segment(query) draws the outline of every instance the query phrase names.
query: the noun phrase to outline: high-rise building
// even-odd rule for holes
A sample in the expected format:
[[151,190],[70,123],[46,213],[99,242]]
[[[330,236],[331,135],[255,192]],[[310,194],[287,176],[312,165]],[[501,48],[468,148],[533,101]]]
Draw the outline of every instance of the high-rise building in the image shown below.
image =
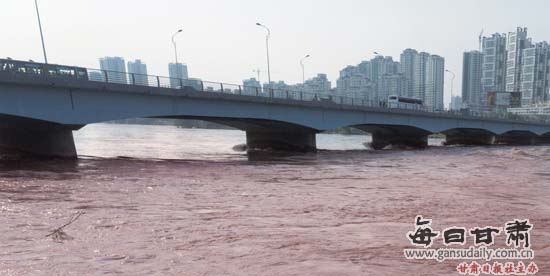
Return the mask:
[[527,36],[527,28],[518,27],[516,32],[509,32],[507,39],[507,53],[506,76],[506,91],[511,92],[515,92],[520,91],[521,65],[522,57],[522,50],[531,47],[531,43]]
[[390,95],[397,95],[417,98],[423,100],[425,105],[440,109],[444,109],[443,100],[444,92],[443,88],[444,80],[444,58],[426,53],[419,53],[413,49],[406,49],[401,55],[401,62],[395,62],[392,57],[377,56],[369,61],[364,61],[356,66],[349,66],[340,71],[340,76],[337,82],[337,90],[340,95],[357,98],[364,100],[378,102],[387,101]]
[[462,99],[465,104],[470,107],[473,106],[478,106],[482,105],[482,85],[481,79],[482,73],[483,54],[478,51],[472,51],[463,53],[463,63],[462,86]]
[[400,57],[400,63],[401,71],[406,79],[407,79],[408,85],[408,89],[407,96],[410,97],[414,97],[413,88],[414,66],[414,62],[415,58],[418,54],[417,50],[411,49],[407,49],[405,50],[404,50]]
[[[337,81],[337,94],[341,96],[354,98],[357,99],[361,99],[367,101],[376,101],[375,89],[375,85],[365,73],[361,69],[361,67],[355,66],[349,66],[340,71],[340,76]],[[363,65],[366,63],[362,63]]]
[[181,85],[183,81],[188,79],[188,70],[187,65],[180,63],[169,63],[169,71],[170,83],[170,87],[175,88],[180,88]]
[[134,61],[129,61],[127,64],[128,74],[129,72],[130,83],[132,83],[138,85],[148,86],[149,85],[147,73],[147,66],[140,60],[138,59]]
[[[392,57],[386,57],[379,55],[369,61],[364,61],[356,66],[348,66],[340,72],[340,76],[337,82],[336,92],[343,96],[369,101],[383,101],[388,99],[388,93],[393,93],[397,92],[401,93],[401,89],[407,85],[399,82],[403,76],[390,77],[398,74],[400,70],[399,62],[395,62]],[[378,86],[376,84],[384,80],[384,83]],[[383,91],[376,91],[381,88]]]
[[426,95],[427,66],[430,55],[426,52],[422,52],[414,56],[413,63],[413,70],[412,83],[413,87],[412,92],[412,96],[415,98],[420,99],[425,101]]
[[362,61],[361,63],[356,66],[358,72],[372,79],[371,77],[372,75],[372,69],[370,61]]
[[550,101],[550,83],[549,85],[550,77],[550,45],[546,42],[540,42],[542,43],[537,43],[531,47],[522,50],[520,86],[520,91],[522,94],[522,104],[527,105]]
[[501,34],[496,33],[489,37],[483,37],[482,51],[483,57],[481,83],[482,87],[481,92],[481,104],[486,106],[487,93],[495,91],[506,91],[506,63],[507,59],[506,44],[506,36]]
[[436,55],[432,55],[428,57],[426,69],[426,79],[424,100],[424,104],[429,107],[432,107],[437,110],[444,110],[444,81],[445,63],[444,58]]
[[[535,43],[527,36],[527,28],[518,27],[515,32],[509,32],[507,36],[497,33],[483,39],[483,59],[481,67],[481,84],[480,107],[486,107],[490,105],[488,101],[494,93],[501,95],[521,95],[521,103],[527,105],[550,101],[550,47],[548,42]],[[465,55],[463,83],[463,100],[470,104],[477,102],[477,94],[470,91],[476,91],[477,84],[477,57],[471,57],[467,61]]]
[[399,69],[398,62],[393,61],[392,57],[384,57],[380,55],[377,56],[369,62],[370,67],[370,71],[368,75],[371,80],[376,81],[383,75],[394,74],[398,73]]
[[407,96],[408,92],[408,82],[403,74],[387,74],[382,76],[378,79],[377,86],[377,98],[381,101],[387,101],[389,97],[394,95],[401,96]]
[[308,93],[322,95],[329,95],[331,92],[331,83],[328,79],[326,74],[318,74],[317,76],[308,80],[306,80],[302,87],[303,91]]
[[126,71],[125,60],[121,57],[104,57],[99,59],[100,67],[101,70],[105,71],[107,78],[107,82],[120,83],[127,84],[128,82]]

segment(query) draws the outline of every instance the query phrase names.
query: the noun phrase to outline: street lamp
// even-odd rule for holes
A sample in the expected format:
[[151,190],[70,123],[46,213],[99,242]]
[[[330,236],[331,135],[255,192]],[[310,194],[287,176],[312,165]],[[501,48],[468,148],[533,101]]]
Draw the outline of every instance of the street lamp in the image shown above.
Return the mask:
[[262,83],[261,82],[260,78],[261,70],[259,68],[258,69],[254,69],[253,72],[257,74],[257,78],[258,82]]
[[445,70],[445,72],[447,72],[451,74],[452,75],[451,84],[451,111],[453,107],[452,105],[454,98],[453,100],[454,95],[453,90],[454,85],[454,81],[456,77],[455,73],[449,70]]
[[308,54],[300,60],[300,63],[302,68],[303,82],[302,82],[304,85],[305,81],[305,69],[303,61],[311,56]]
[[184,30],[180,29],[172,36],[172,41],[174,48],[175,60],[176,66],[178,63],[178,58],[177,47],[175,39],[176,36]]
[[271,34],[270,30],[267,26],[263,25],[260,23],[256,23],[256,25],[263,28],[267,31],[266,42],[267,61],[268,73],[268,82],[271,87],[270,65],[269,50],[269,42],[270,34]]
[[451,99],[454,95],[453,93],[454,81],[456,77],[455,73],[453,73],[453,72],[449,70],[444,70],[447,72],[451,74],[452,75],[451,84]]
[[42,45],[44,58],[46,64],[48,63],[46,51],[43,34],[40,17],[37,1],[38,0],[35,0],[35,4],[38,21],[40,33]]

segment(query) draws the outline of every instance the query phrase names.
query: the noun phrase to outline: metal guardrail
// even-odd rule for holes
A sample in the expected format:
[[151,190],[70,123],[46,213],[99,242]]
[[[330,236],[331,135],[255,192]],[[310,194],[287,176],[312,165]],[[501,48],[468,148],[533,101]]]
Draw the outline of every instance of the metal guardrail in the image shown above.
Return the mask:
[[[151,87],[178,89],[182,89],[186,87],[191,87],[198,91],[250,96],[311,102],[312,101],[333,103],[338,105],[347,106],[357,106],[379,108],[385,108],[393,110],[412,110],[420,112],[455,115],[460,116],[467,116],[490,119],[500,119],[511,120],[519,122],[543,123],[550,124],[550,119],[546,118],[520,116],[508,113],[480,112],[465,110],[460,111],[438,110],[432,107],[395,103],[390,105],[386,102],[336,95],[323,95],[302,91],[256,87],[205,81],[197,79],[181,79],[151,75],[146,75],[87,68],[87,81]],[[20,73],[38,75],[36,71],[17,71],[14,73]],[[78,78],[70,74],[64,76],[58,74],[50,77]],[[1,66],[0,71],[6,71]]]
[[[302,91],[248,86],[224,83],[205,81],[197,79],[180,79],[149,75],[91,69],[87,68],[89,81],[153,87],[180,89],[187,87],[191,87],[199,91],[260,97],[304,101],[310,101],[329,102],[340,105],[389,108],[387,103],[378,101],[335,95],[324,95]],[[436,112],[433,108],[422,106],[415,106],[404,104],[400,104],[392,108],[430,112]]]
[[[390,105],[386,102],[369,100],[362,98],[356,98],[337,95],[320,95],[303,91],[255,87],[223,83],[204,81],[197,79],[178,79],[166,77],[119,72],[108,71],[95,69],[88,69],[89,81],[97,81],[111,83],[119,83],[133,85],[179,89],[186,87],[192,87],[199,91],[272,98],[292,100],[307,101],[331,102],[339,105],[358,106],[404,110],[410,110],[431,113],[457,115],[458,116],[467,116],[491,119],[497,119],[514,120],[520,122],[550,123],[550,119],[535,117],[518,116],[510,113],[480,112],[465,110],[460,111],[440,110],[430,107],[398,103]],[[104,77],[98,78],[94,78],[95,75]]]

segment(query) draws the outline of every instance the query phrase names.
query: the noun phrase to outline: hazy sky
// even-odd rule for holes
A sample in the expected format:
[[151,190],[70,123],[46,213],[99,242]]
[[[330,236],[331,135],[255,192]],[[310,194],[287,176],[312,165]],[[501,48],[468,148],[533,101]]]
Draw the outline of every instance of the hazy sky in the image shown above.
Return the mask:
[[[312,54],[306,64],[306,77],[325,72],[334,85],[339,71],[347,65],[353,65],[373,57],[373,51],[399,59],[399,54],[407,47],[443,56],[446,60],[446,68],[456,72],[455,95],[461,88],[462,51],[477,49],[479,33],[483,27],[487,33],[514,31],[516,26],[526,26],[535,41],[550,40],[550,1],[546,0],[340,0],[199,0],[152,0],[146,1],[125,0],[39,0],[49,62],[98,68],[98,58],[104,56],[121,56],[128,60],[141,59],[147,63],[149,74],[167,75],[167,63],[174,60],[171,36],[179,27],[185,30],[178,38],[179,59],[188,64],[190,76],[206,80],[239,83],[246,78],[253,77],[255,68],[267,69],[265,54],[265,31],[254,24],[260,21],[272,29],[270,44],[272,80],[284,80],[288,83],[301,82],[301,68],[298,61],[306,54]],[[1,0],[0,33],[0,57],[11,57],[15,59],[42,61],[42,53],[33,0]],[[450,97],[450,75],[446,75],[446,103]],[[267,81],[267,73],[262,73],[262,81]]]

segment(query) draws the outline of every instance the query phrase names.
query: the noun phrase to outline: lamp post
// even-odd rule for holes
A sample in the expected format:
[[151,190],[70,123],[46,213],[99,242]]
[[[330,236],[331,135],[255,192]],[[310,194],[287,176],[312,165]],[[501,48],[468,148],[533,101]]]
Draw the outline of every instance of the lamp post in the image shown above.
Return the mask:
[[453,90],[454,85],[454,81],[456,77],[455,73],[453,73],[453,72],[449,70],[444,70],[447,72],[451,74],[452,75],[451,84],[451,99],[454,95]]
[[257,74],[257,78],[258,82],[262,83],[261,82],[260,78],[261,70],[259,68],[258,69],[254,69],[253,72]]
[[453,89],[454,85],[454,81],[456,77],[455,73],[449,70],[445,70],[445,72],[447,72],[451,74],[452,75],[451,84],[451,111],[452,109],[453,98],[454,96]]
[[308,53],[307,55],[303,57],[300,61],[300,62],[302,69],[303,80],[302,84],[306,83],[305,82],[305,69],[303,61],[311,56]]
[[256,23],[256,25],[263,28],[267,31],[266,42],[267,61],[268,73],[268,81],[270,87],[271,85],[270,66],[269,47],[269,42],[270,34],[271,34],[270,30],[267,26],[263,25],[260,23]]
[[175,37],[184,30],[180,29],[172,36],[172,42],[174,47],[175,61],[177,67],[178,61],[177,44],[176,45]]
[[39,11],[38,7],[37,0],[35,0],[35,4],[38,21],[40,33],[42,45],[43,50],[44,60],[46,64],[48,63],[46,51],[45,45],[42,28]]

